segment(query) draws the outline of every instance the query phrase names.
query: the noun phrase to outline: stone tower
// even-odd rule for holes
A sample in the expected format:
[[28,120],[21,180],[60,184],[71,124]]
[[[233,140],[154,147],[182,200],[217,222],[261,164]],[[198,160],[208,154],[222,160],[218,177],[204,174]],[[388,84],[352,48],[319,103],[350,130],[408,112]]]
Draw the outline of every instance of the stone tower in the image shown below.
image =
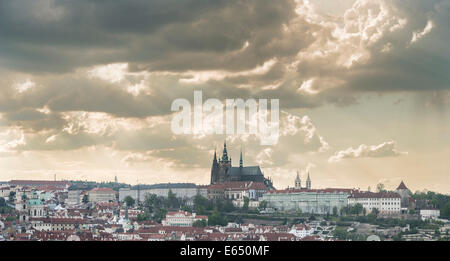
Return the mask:
[[297,170],[297,175],[295,181],[295,189],[299,189],[303,188],[301,186],[301,180],[299,176],[299,172]]
[[311,181],[310,176],[308,171],[308,176],[306,182],[306,187],[307,189],[311,189]]

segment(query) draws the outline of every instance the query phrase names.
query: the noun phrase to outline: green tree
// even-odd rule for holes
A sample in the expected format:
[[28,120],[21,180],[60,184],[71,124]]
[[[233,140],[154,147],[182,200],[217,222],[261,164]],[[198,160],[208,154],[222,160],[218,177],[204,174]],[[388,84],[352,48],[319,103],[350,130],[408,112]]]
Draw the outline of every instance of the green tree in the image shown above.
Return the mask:
[[372,211],[372,215],[373,213],[376,218],[379,214],[379,212],[378,208],[373,208]]
[[209,209],[210,203],[208,199],[198,194],[194,198],[194,211],[198,214],[202,215],[206,214],[206,210]]
[[450,218],[450,202],[449,202],[442,208],[441,213],[441,217],[446,218],[448,218],[446,219]]
[[2,197],[0,197],[0,207],[2,207],[6,206],[6,202],[4,198]]
[[8,201],[12,203],[13,201],[14,203],[14,197],[15,199],[16,192],[12,191],[11,191],[9,195],[9,197]]
[[83,194],[82,203],[84,203],[85,204],[89,202],[89,198],[87,194],[85,194],[84,196]]
[[178,200],[175,193],[173,193],[171,189],[169,189],[168,194],[168,204],[169,208],[177,208],[179,204]]
[[206,227],[207,223],[205,219],[200,219],[202,220],[197,220],[193,223],[193,227]]
[[242,208],[243,212],[247,212],[249,209],[249,199],[248,197],[244,197],[244,203]]
[[131,207],[135,204],[135,200],[130,196],[126,196],[124,199],[125,204],[129,207]]
[[333,216],[337,216],[338,213],[338,209],[335,205],[332,210],[333,212]]
[[227,222],[225,217],[218,211],[217,207],[215,207],[213,211],[209,217],[208,218],[208,225],[214,226],[217,225],[223,226],[227,225]]
[[333,236],[338,239],[342,240],[346,240],[348,237],[348,233],[346,228],[344,227],[336,227],[334,231],[333,232]]
[[386,192],[385,187],[385,185],[381,183],[377,184],[377,191],[380,192]]
[[151,216],[146,212],[142,213],[141,215],[141,213],[137,215],[137,216],[136,220],[139,221],[151,220]]
[[264,209],[267,208],[268,204],[268,202],[264,200],[259,203],[259,207],[260,209]]

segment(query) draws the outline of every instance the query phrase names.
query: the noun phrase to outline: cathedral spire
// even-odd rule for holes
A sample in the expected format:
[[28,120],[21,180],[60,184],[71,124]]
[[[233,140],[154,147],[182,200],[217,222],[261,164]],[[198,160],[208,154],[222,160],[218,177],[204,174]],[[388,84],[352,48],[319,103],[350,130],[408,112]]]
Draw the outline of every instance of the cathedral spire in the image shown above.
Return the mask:
[[242,147],[241,145],[240,158],[240,166],[239,164],[240,168],[243,168],[243,156],[242,151]]
[[226,139],[224,142],[224,146],[222,158],[222,161],[227,162],[228,162],[228,157],[226,145]]

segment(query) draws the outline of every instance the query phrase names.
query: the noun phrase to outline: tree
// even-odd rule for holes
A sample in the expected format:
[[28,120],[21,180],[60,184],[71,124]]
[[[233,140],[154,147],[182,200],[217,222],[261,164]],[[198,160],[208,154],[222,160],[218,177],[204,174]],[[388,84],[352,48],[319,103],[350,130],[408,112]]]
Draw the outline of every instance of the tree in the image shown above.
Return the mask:
[[0,207],[2,207],[6,206],[6,202],[4,198],[2,197],[0,197]]
[[338,208],[335,206],[334,205],[332,212],[333,210],[333,216],[337,216],[338,212]]
[[138,214],[136,219],[137,221],[141,221],[150,220],[151,218],[149,214],[145,212],[146,213]]
[[194,197],[194,211],[198,214],[202,214],[200,215],[206,214],[206,210],[209,209],[210,205],[210,203],[208,199],[199,194]]
[[249,199],[248,197],[244,197],[244,203],[242,208],[243,212],[247,212],[249,208]]
[[11,191],[9,195],[9,197],[8,201],[10,202],[14,202],[14,197],[15,199],[16,192],[12,191]]
[[366,208],[363,208],[362,210],[363,216],[366,216]]
[[193,227],[206,227],[207,223],[205,219],[200,219],[202,220],[197,220],[193,223]]
[[215,226],[213,225],[218,225],[223,226],[227,225],[227,222],[225,217],[218,211],[217,207],[215,207],[212,213],[208,218],[208,225]]
[[264,209],[267,208],[268,204],[268,202],[264,200],[259,203],[259,207],[260,209]]
[[178,200],[175,193],[173,193],[171,189],[169,189],[168,194],[168,206],[171,208],[177,208],[178,206]]
[[446,218],[450,218],[450,202],[448,202],[443,208],[441,211],[441,217]]
[[85,204],[89,202],[89,198],[87,194],[85,194],[84,196],[83,194],[82,203],[84,203]]
[[334,231],[333,232],[333,236],[338,239],[342,240],[346,240],[348,237],[348,233],[346,228],[344,227],[336,227]]
[[381,183],[377,184],[377,191],[380,192],[386,192],[385,187],[385,185]]
[[379,212],[378,208],[373,208],[372,211],[372,215],[373,213],[375,217],[377,217],[379,213]]
[[126,206],[131,207],[135,204],[135,200],[130,196],[126,196],[124,199],[124,201],[126,205]]

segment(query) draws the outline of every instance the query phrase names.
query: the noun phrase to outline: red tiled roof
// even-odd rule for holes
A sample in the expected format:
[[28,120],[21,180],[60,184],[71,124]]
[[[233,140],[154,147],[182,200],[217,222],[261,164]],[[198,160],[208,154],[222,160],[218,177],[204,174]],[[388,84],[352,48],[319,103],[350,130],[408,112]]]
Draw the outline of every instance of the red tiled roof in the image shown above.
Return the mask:
[[38,180],[12,180],[8,183],[14,185],[19,185],[24,186],[22,185],[31,186],[63,186],[70,185],[70,183],[66,181],[56,181]]
[[113,189],[109,188],[93,188],[93,189],[89,191],[91,192],[108,192],[115,193],[115,191]]
[[251,189],[264,190],[268,190],[267,186],[262,182],[242,181],[237,181],[233,182],[229,182],[217,184],[213,184],[206,187],[209,189],[222,190],[246,190]]
[[408,189],[402,180],[401,182],[397,188],[397,190],[402,189],[407,190]]
[[352,198],[400,198],[400,195],[394,192],[377,192],[379,193],[371,192],[355,192],[349,197]]
[[347,193],[351,194],[354,190],[353,189],[335,188],[327,188],[323,189],[295,189],[275,190],[271,190],[267,192],[269,193],[284,194],[293,193],[306,192],[325,193],[337,193],[341,192],[343,193]]

